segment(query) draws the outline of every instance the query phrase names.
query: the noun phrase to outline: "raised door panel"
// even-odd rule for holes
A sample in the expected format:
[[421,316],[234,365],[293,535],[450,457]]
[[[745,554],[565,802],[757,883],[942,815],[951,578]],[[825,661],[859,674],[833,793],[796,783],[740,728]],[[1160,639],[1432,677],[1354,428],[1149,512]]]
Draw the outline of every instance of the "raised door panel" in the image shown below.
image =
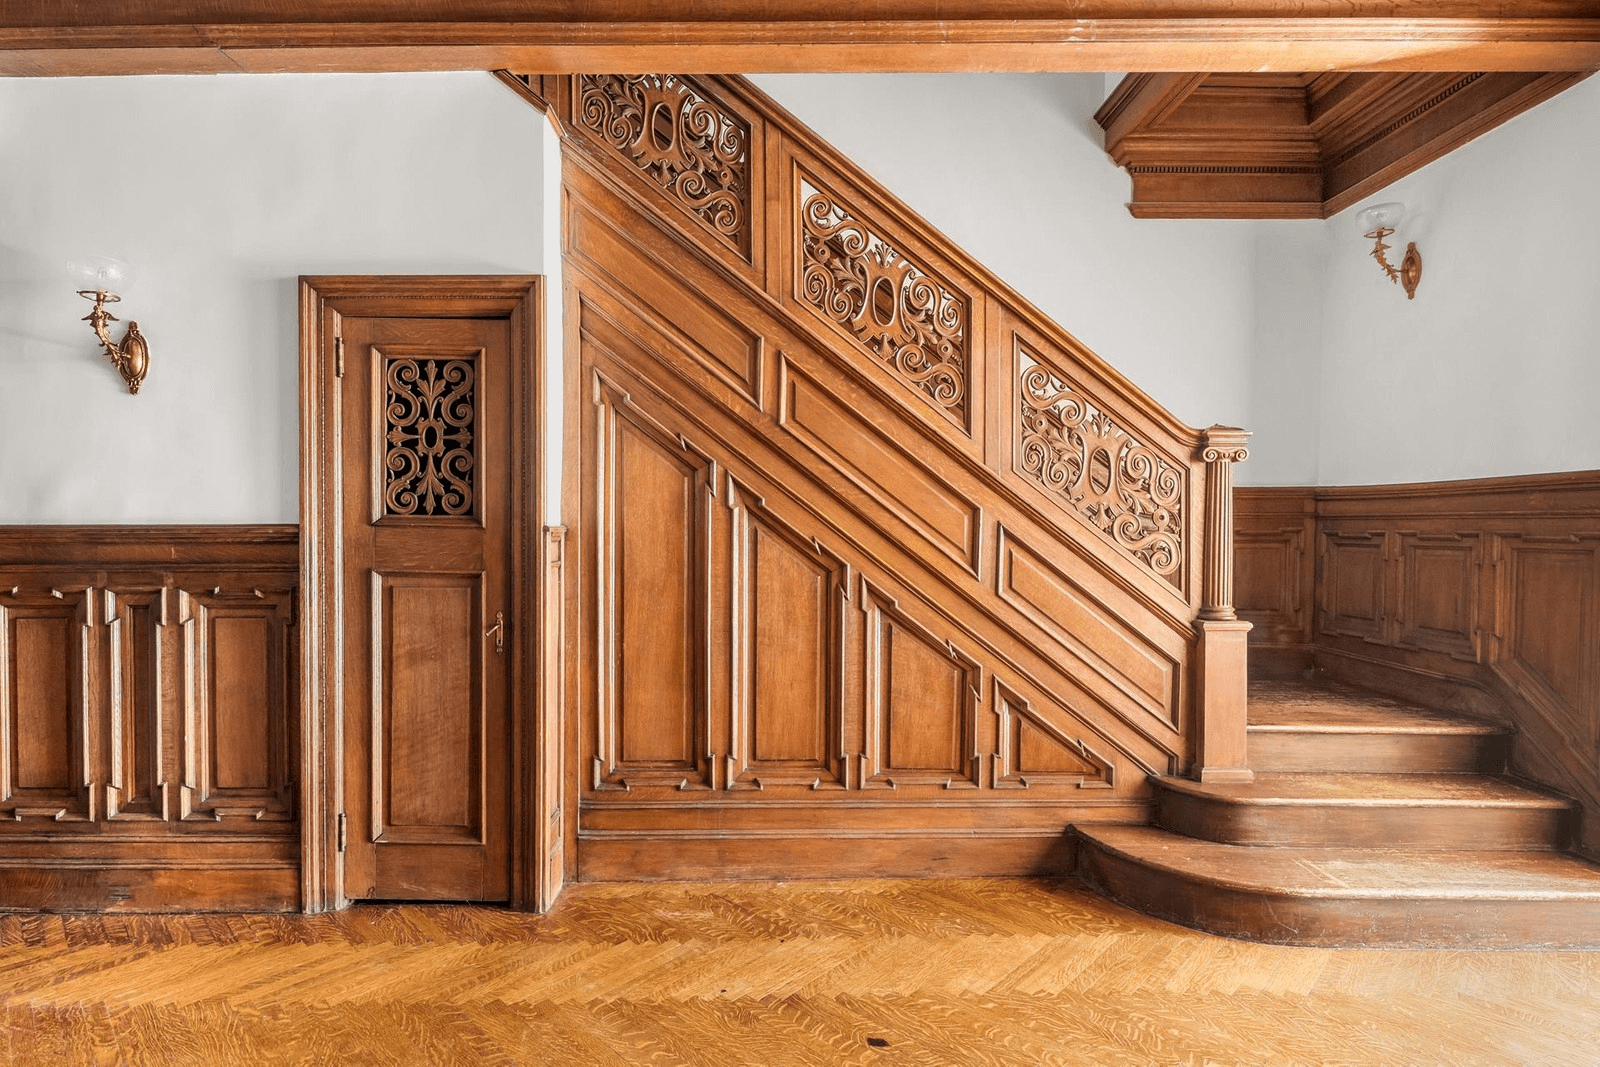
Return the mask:
[[742,510],[736,536],[732,750],[732,784],[763,788],[786,785],[815,788],[844,785],[842,720],[843,680],[844,591],[848,581],[848,565],[815,542],[805,543],[757,507]]
[[708,691],[710,506],[716,478],[712,467],[683,441],[668,440],[608,387],[601,387],[599,459],[602,471],[597,618],[599,629],[596,730],[592,788],[599,789],[665,784],[680,789],[711,786]]
[[485,704],[480,633],[485,628],[481,575],[399,575],[374,573],[374,702],[372,710],[372,811],[374,840],[380,843],[483,844],[485,808],[484,753]]
[[78,821],[93,817],[93,763],[90,757],[89,686],[92,594],[90,590],[53,590],[47,595],[10,595],[0,606],[0,742],[0,811],[19,823],[32,824],[37,820]]
[[289,625],[292,597],[288,592],[249,590],[238,593],[179,591],[179,616],[184,636],[183,782],[180,792],[180,813],[183,820],[216,823],[220,829],[258,831],[276,823],[290,831],[295,809],[290,739],[293,735],[290,671]]
[[898,603],[863,583],[867,625],[866,638],[867,706],[864,786],[938,785],[947,788],[977,786],[978,779],[976,708],[981,692],[981,670],[978,663],[905,613]]

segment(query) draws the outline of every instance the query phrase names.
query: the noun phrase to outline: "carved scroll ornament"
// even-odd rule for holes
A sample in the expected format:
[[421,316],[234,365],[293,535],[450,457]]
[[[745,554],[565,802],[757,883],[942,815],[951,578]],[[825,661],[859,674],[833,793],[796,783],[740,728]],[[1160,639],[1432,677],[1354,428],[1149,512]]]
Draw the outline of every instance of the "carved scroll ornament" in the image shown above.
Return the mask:
[[1022,470],[1158,575],[1175,584],[1184,557],[1182,507],[1186,486],[1186,472],[1137,440],[1061,378],[1020,352],[1018,450]]
[[578,120],[741,252],[749,249],[749,128],[745,122],[696,92],[683,78],[674,75],[650,74],[642,75],[581,75]]
[[393,358],[385,360],[385,434],[383,507],[385,516],[459,516],[471,514],[474,504],[474,469],[475,373],[469,361],[421,358]]
[[967,306],[965,300],[944,286],[852,216],[835,200],[802,182],[802,297],[828,318],[853,333],[875,357],[941,408],[965,415],[967,392]]

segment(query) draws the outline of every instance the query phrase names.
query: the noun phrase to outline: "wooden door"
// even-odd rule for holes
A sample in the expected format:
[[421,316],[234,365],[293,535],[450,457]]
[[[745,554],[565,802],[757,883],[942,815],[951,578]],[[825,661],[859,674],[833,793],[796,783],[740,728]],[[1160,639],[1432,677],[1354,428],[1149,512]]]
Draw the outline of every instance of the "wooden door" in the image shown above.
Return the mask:
[[512,631],[519,627],[513,587],[512,500],[513,339],[508,318],[346,316],[338,326],[344,364],[340,396],[344,634],[343,653],[344,888],[346,898],[506,901],[511,895]]

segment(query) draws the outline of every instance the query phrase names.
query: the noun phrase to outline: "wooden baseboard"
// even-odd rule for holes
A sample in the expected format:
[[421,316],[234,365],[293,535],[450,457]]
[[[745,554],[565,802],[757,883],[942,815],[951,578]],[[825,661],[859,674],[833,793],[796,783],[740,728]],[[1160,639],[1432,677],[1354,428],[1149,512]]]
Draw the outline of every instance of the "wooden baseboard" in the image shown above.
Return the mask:
[[58,859],[39,865],[0,864],[0,911],[89,912],[131,913],[150,912],[291,912],[301,909],[299,864],[157,867],[146,864],[108,865],[98,861],[75,866]]
[[1077,869],[1076,843],[1063,829],[1052,832],[994,833],[971,831],[937,836],[922,832],[915,836],[857,836],[842,840],[823,833],[769,837],[730,837],[713,834],[664,836],[630,834],[625,837],[580,834],[578,881],[777,880],[883,877],[930,878],[1009,876],[1067,876]]

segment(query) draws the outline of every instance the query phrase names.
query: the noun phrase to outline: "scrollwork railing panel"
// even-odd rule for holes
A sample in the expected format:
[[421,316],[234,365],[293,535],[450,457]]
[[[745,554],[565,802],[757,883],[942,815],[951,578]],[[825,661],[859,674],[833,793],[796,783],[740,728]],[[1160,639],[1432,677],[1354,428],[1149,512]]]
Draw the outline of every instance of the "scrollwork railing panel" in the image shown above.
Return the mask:
[[578,76],[577,122],[634,165],[647,178],[702,221],[723,241],[747,258],[750,252],[750,127],[747,121],[723,108],[698,91],[683,76],[662,74],[626,75],[585,75]]
[[801,299],[831,321],[853,334],[869,353],[927,399],[966,426],[969,391],[969,312],[967,299],[946,286],[855,217],[834,198],[801,181]]
[[382,514],[387,517],[453,517],[473,515],[475,462],[474,436],[476,412],[475,369],[469,360],[429,358],[385,358],[384,367],[383,435],[384,439]]
[[1137,439],[1072,384],[1019,348],[1017,460],[1021,471],[1087,521],[1120,548],[1172,585],[1181,587],[1185,545],[1183,514],[1188,478],[1188,470]]

